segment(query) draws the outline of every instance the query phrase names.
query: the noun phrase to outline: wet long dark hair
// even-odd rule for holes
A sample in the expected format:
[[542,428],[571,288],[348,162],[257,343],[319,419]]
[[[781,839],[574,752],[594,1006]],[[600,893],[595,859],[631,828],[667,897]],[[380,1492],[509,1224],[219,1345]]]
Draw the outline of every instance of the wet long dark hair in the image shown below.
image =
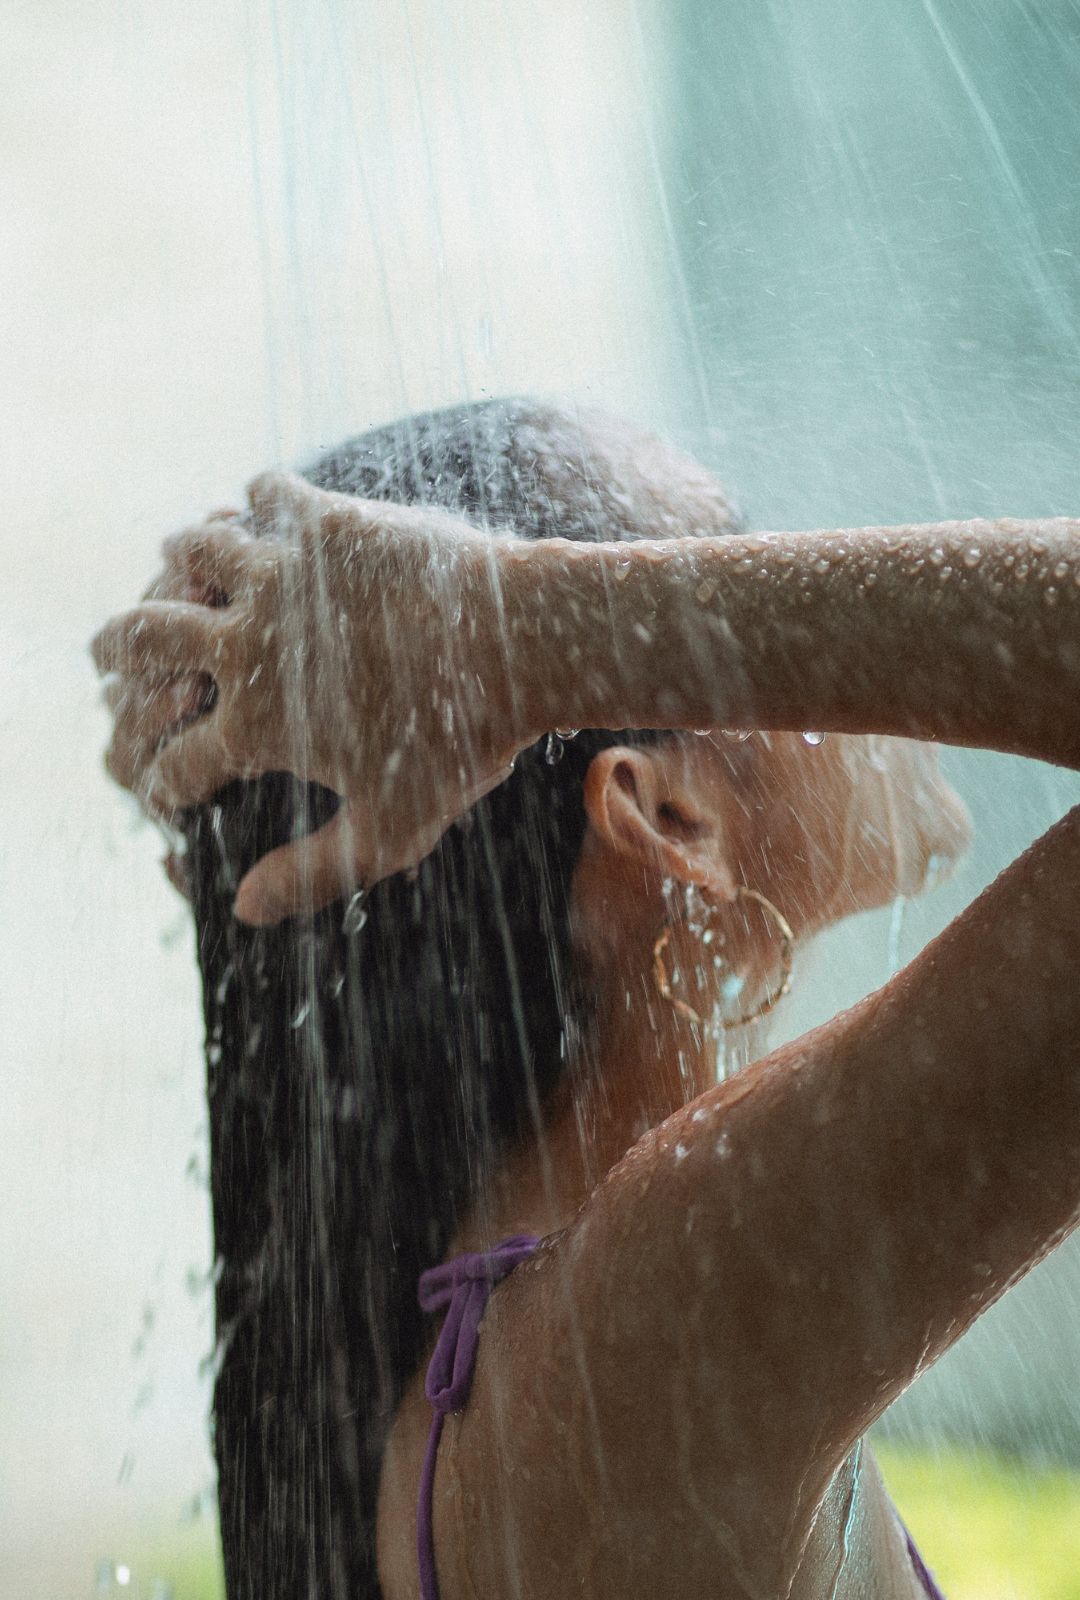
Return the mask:
[[[588,1029],[588,1008],[576,983],[566,911],[585,826],[581,781],[596,751],[625,735],[592,731],[523,751],[512,776],[449,832],[416,873],[394,876],[371,890],[363,926],[346,932],[340,903],[313,919],[255,932],[232,919],[230,904],[239,877],[262,853],[330,816],[336,797],[279,775],[230,788],[190,816],[188,828],[207,1034],[218,1339],[213,1425],[229,1600],[363,1600],[377,1594],[373,1533],[379,1469],[386,1431],[406,1383],[421,1361],[427,1331],[415,1300],[418,1272],[441,1259],[467,1205],[475,1203],[499,1150],[530,1126]],[[499,401],[413,417],[349,441],[315,462],[305,475],[319,486],[372,498],[437,505],[517,536],[612,540],[734,530],[735,516],[718,482],[687,458],[628,426],[527,401]]]

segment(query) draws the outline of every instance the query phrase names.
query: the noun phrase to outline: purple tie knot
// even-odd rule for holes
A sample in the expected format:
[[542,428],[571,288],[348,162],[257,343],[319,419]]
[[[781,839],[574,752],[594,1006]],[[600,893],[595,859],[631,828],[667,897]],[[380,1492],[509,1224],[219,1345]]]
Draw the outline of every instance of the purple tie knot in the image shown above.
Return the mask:
[[432,1500],[436,1455],[444,1417],[465,1407],[473,1374],[481,1319],[493,1286],[536,1251],[539,1239],[524,1235],[506,1239],[487,1252],[466,1253],[421,1274],[418,1289],[419,1304],[426,1311],[447,1310],[426,1374],[425,1391],[434,1413],[421,1479],[417,1529],[422,1600],[439,1600],[432,1532]]

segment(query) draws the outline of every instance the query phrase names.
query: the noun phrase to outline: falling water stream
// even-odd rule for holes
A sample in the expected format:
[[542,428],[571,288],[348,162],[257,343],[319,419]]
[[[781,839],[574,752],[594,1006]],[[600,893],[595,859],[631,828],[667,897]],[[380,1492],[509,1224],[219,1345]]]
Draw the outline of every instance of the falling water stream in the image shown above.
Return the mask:
[[[385,1157],[362,1094],[331,1048],[358,1028],[355,966],[378,921],[375,899],[360,889],[307,938],[251,956],[222,948],[204,966],[210,994],[204,1064],[191,926],[156,875],[157,838],[105,786],[97,765],[108,732],[81,658],[82,640],[150,580],[161,535],[236,497],[257,469],[311,462],[343,440],[397,417],[506,394],[541,394],[630,415],[672,437],[718,473],[753,528],[805,529],[966,517],[1080,515],[1080,4],[1075,0],[730,0],[550,0],[416,0],[365,8],[344,0],[166,0],[151,11],[41,3],[11,7],[10,123],[0,135],[22,257],[11,269],[13,476],[10,535],[0,660],[10,749],[0,831],[20,849],[0,859],[5,975],[14,998],[12,1112],[0,1152],[14,1195],[0,1239],[10,1291],[0,1333],[0,1593],[36,1600],[94,1593],[144,1600],[211,1600],[217,1570],[173,1550],[216,1525],[206,1409],[252,1289],[209,1237],[208,1188],[222,1208],[222,1167],[207,1151],[225,1064],[251,1063],[227,1088],[252,1145],[293,1114],[305,1138],[258,1250],[233,1195],[237,1256],[253,1283],[275,1253],[317,1236],[320,1266],[339,1251],[344,1287],[313,1283],[311,1326],[295,1317],[296,1357],[323,1349],[316,1315],[355,1312],[340,1167],[353,1148]],[[979,1323],[884,1419],[882,1437],[926,1452],[958,1443],[1080,1470],[1080,1250],[1068,1244]],[[975,819],[973,851],[949,883],[831,931],[807,957],[769,1043],[796,1036],[884,982],[1080,794],[1076,776],[997,755],[948,751],[944,763]],[[305,1081],[260,1121],[256,1068],[274,1047],[305,1063]],[[538,759],[559,784],[584,761],[589,735],[564,726],[549,732]],[[237,982],[261,983],[266,1007],[237,1038],[230,1008]],[[284,794],[275,826],[306,826],[306,803]],[[718,1077],[745,1062],[715,1026]],[[731,728],[720,742],[751,751],[756,731]],[[701,916],[703,967],[723,959]],[[462,1091],[458,1112],[480,1118],[487,1103]],[[349,1374],[317,1373],[332,1400]],[[43,864],[28,886],[23,853]]]

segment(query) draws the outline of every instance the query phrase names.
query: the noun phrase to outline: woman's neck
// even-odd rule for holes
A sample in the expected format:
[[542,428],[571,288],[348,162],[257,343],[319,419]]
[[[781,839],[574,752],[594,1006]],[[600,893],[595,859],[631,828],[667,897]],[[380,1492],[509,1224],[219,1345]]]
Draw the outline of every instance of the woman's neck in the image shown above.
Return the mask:
[[[567,1226],[599,1181],[649,1129],[717,1083],[717,1033],[688,1023],[640,975],[631,989],[624,978],[613,972],[594,987],[596,1025],[587,1048],[570,1065],[543,1112],[540,1127],[509,1148],[498,1165],[484,1195],[478,1197],[451,1251],[482,1249],[501,1238],[523,1232],[546,1236]],[[731,1071],[764,1053],[764,1027],[747,1025],[724,1036]]]

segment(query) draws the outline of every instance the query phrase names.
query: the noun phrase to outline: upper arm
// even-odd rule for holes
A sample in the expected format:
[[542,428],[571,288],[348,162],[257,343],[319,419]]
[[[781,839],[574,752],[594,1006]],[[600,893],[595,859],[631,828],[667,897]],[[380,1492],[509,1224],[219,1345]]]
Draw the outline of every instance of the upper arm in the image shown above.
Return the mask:
[[597,1406],[630,1438],[644,1389],[649,1399],[637,1444],[729,1502],[743,1480],[748,1503],[772,1495],[778,1515],[820,1492],[857,1437],[1007,1286],[1059,1240],[1076,1218],[1080,1184],[1080,823],[1073,813],[1016,863],[904,973],[860,1006],[706,1095],[650,1134],[598,1189],[567,1240],[567,1312],[587,1328],[597,1353]]

